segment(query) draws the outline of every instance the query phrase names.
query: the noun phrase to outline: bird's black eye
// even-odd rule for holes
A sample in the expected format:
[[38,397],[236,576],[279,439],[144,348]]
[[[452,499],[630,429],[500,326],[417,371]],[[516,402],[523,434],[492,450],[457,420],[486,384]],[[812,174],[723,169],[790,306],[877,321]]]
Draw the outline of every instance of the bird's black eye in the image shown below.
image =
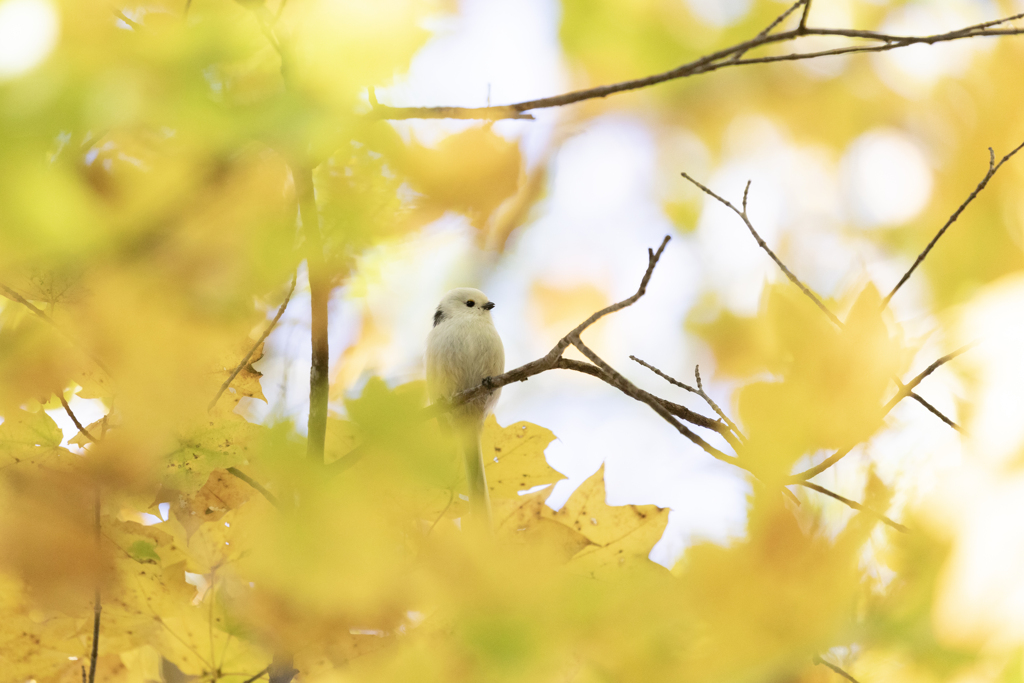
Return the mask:
[[475,305],[475,301],[473,300],[469,300],[466,302],[466,306],[468,307],[472,307]]

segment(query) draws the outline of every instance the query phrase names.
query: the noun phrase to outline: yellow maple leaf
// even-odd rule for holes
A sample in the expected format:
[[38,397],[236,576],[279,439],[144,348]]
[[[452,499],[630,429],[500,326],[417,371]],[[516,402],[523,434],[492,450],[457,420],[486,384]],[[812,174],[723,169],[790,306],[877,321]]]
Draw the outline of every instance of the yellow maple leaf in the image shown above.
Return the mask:
[[549,466],[544,455],[545,448],[556,438],[550,430],[527,422],[520,422],[501,428],[492,414],[485,422],[481,435],[481,453],[490,494],[493,499],[516,497],[522,492],[538,486],[553,484],[566,477]]

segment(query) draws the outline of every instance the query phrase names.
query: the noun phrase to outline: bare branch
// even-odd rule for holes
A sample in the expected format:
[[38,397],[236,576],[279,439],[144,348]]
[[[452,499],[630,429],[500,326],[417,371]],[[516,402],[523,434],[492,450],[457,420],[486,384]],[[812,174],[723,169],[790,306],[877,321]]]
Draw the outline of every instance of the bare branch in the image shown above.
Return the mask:
[[748,182],[744,191],[743,200],[743,210],[738,209],[730,202],[717,194],[684,172],[682,176],[701,190],[734,212],[744,223],[760,247],[766,252],[792,283],[796,285],[804,294],[814,302],[837,327],[842,328],[843,324],[824,304],[824,303],[797,278],[762,239],[750,221],[747,212],[747,199],[750,183]]
[[62,329],[51,317],[13,289],[1,283],[0,284],[0,291],[4,296],[21,304],[27,308],[33,313],[53,327],[64,339],[84,353],[91,360],[105,373],[109,376],[112,376],[109,370],[105,364],[95,356],[83,348],[76,339]]
[[281,509],[280,503],[276,496],[257,481],[235,467],[230,467],[226,470],[234,476],[245,482],[254,489],[263,495],[266,500],[279,509]]
[[[726,425],[713,419],[691,410],[686,407],[661,398],[636,387],[636,391],[647,401],[653,400],[658,402],[671,414],[694,424],[717,432],[727,439],[731,436]],[[613,379],[597,366],[589,363],[570,359],[560,358],[555,367],[559,369],[568,369],[590,375],[614,386]]]
[[[946,424],[958,431],[963,432],[960,427],[916,392],[911,391],[906,394],[909,398],[914,399]],[[904,384],[897,378],[893,378],[900,390],[906,389]]]
[[257,674],[251,677],[242,683],[252,683],[263,676],[267,675],[270,667],[269,666]]
[[[712,409],[721,419],[731,432],[735,433],[736,437],[745,440],[744,436],[738,428],[725,414],[703,389],[699,373],[699,366],[695,367],[695,374],[698,385],[697,389],[675,379],[655,367],[636,357],[631,354],[630,359],[647,368],[670,383],[698,395],[705,400]],[[717,430],[724,436],[729,433],[727,429],[721,428]],[[741,444],[729,442],[735,448],[739,448]],[[714,423],[720,427],[722,423]]]
[[970,343],[959,348],[950,353],[943,356],[938,359],[931,364],[904,386],[901,390],[886,406],[885,413],[888,413],[896,404],[900,400],[908,395],[928,376],[941,366],[961,355],[975,346],[975,343]]
[[[101,598],[101,591],[99,585],[96,586],[94,598],[94,612],[92,642],[91,647],[88,683],[95,683],[95,679],[98,656],[98,643],[99,639],[102,607]],[[101,544],[101,503],[99,489],[97,489],[95,498],[94,511],[94,516],[95,538],[97,546]]]
[[896,522],[886,516],[871,509],[857,502],[844,497],[834,492],[819,485],[806,481],[796,482],[796,484],[818,492],[830,497],[856,510],[870,514],[889,526],[901,532],[906,533],[910,530],[903,525]]
[[703,389],[702,382],[699,370],[699,364],[695,368],[695,377],[698,387],[699,392],[701,396],[730,428],[740,438],[745,440],[744,436],[737,426],[728,417]]
[[293,276],[290,288],[284,300],[280,306],[275,316],[256,342],[221,386],[217,393],[208,406],[208,411],[212,410],[221,396],[229,387],[231,383],[242,369],[248,365],[250,359],[259,347],[265,341],[276,326],[286,309],[296,286],[297,274]]
[[1023,142],[1001,159],[999,163],[995,164],[994,151],[989,147],[990,161],[987,173],[972,192],[950,217],[915,260],[911,266],[904,274],[892,290],[884,299],[882,303],[883,308],[888,305],[889,301],[909,278],[923,261],[939,240],[958,218],[966,208],[988,184],[999,168],[1024,147]]
[[804,0],[803,5],[804,5],[803,10],[799,24],[799,30],[803,31],[807,29],[806,28],[808,16],[810,9],[811,4],[811,0]]
[[858,683],[858,681],[853,677],[841,668],[824,660],[820,656],[815,656],[812,660],[813,663],[817,665],[821,665],[825,666],[852,683]]
[[[792,13],[801,6],[809,4],[807,0],[796,0],[796,2],[789,7],[764,29],[757,35],[757,38],[762,38],[770,33],[774,28],[780,24]],[[735,53],[731,59],[733,61],[737,61],[747,52],[745,51]],[[801,21],[801,26],[803,25],[803,21]],[[806,8],[805,13],[806,16]]]
[[492,120],[515,119],[534,120],[534,116],[518,110],[512,106],[490,106],[475,108],[451,107],[447,106],[429,107],[395,107],[377,104],[372,108],[371,117],[383,120],[429,119],[459,119]]
[[963,432],[962,428],[956,423],[949,418],[918,394],[914,392],[910,392],[909,397],[915,400],[946,424],[959,432]]
[[700,396],[702,392],[668,375],[654,366],[630,354],[629,358],[642,366],[650,370],[663,379],[673,385]]
[[65,399],[62,392],[59,389],[56,393],[65,411],[79,431],[81,433],[94,443],[96,443],[97,439],[91,435],[87,429],[80,422]]
[[570,342],[593,363],[604,371],[611,379],[615,386],[635,399],[648,405],[685,437],[718,460],[739,466],[737,457],[728,455],[713,447],[675,418],[659,401],[647,399],[641,391],[604,361],[580,340],[578,336],[574,334]]
[[[965,27],[944,33],[925,36],[900,36],[871,31],[848,29],[812,29],[805,26],[810,5],[809,0],[805,5],[799,28],[774,34],[762,32],[755,37],[709,54],[665,72],[620,82],[507,105],[474,108],[468,107],[426,107],[378,108],[370,115],[379,118],[450,118],[473,119],[520,118],[523,112],[539,109],[557,107],[639,89],[666,82],[735,66],[783,61],[803,60],[835,55],[865,52],[881,52],[917,44],[932,44],[970,38],[1024,34],[1024,28],[1009,28],[1001,29],[993,27],[1023,17],[1024,13]],[[856,45],[830,50],[746,59],[735,58],[755,48],[788,42],[807,35],[839,37],[871,41],[874,45]]]

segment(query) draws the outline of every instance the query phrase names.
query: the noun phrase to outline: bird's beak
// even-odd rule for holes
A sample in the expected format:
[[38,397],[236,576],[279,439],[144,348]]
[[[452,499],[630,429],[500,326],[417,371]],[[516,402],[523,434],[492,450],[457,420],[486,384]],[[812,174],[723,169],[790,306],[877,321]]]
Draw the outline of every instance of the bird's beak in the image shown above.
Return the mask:
[[482,308],[489,311],[495,307],[495,303],[493,302],[488,302],[482,306]]

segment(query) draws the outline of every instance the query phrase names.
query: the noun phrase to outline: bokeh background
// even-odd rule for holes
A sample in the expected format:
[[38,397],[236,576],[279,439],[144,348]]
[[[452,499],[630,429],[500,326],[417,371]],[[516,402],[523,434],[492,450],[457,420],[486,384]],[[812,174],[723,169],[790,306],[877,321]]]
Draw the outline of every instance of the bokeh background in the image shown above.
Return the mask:
[[[1024,39],[1006,36],[783,64],[744,66],[581,104],[534,112],[535,121],[404,121],[385,124],[408,146],[442,153],[493,196],[472,212],[441,202],[411,228],[346,254],[349,266],[331,296],[332,412],[344,417],[346,401],[377,375],[393,386],[423,378],[423,347],[436,303],[450,287],[478,286],[498,305],[493,314],[511,368],[537,358],[588,314],[635,291],[652,247],[673,236],[643,300],[588,330],[587,343],[639,386],[706,413],[698,398],[667,385],[627,358],[633,354],[688,383],[699,364],[710,395],[735,415],[737,339],[760,308],[766,285],[784,279],[735,215],[705,197],[679,176],[684,171],[735,203],[750,180],[750,217],[757,230],[799,277],[843,313],[868,282],[887,293],[935,232],[985,175],[991,146],[998,158],[1024,140],[1022,63]],[[1024,482],[1019,469],[1024,438],[1024,241],[1024,157],[1010,160],[891,303],[892,321],[913,353],[906,378],[962,343],[979,342],[975,349],[927,379],[920,393],[965,429],[961,435],[909,400],[890,413],[887,429],[816,480],[853,500],[862,498],[869,466],[896,492],[890,517],[909,515],[955,540],[936,617],[949,637],[1024,640]],[[429,38],[413,53],[407,74],[369,75],[381,103],[395,106],[504,104],[657,72],[756,33],[787,6],[772,0],[461,0],[408,20]],[[547,502],[556,507],[604,463],[610,504],[656,504],[672,510],[668,529],[651,558],[667,566],[696,541],[725,542],[744,533],[750,481],[686,441],[643,406],[589,377],[556,370],[505,388],[495,414],[501,425],[526,420],[548,427],[558,438],[546,450],[549,463],[567,476]],[[244,398],[237,409],[255,423],[291,422],[303,433],[308,409],[309,293],[303,267],[295,294],[258,364],[266,403]],[[815,0],[810,24],[928,35],[1024,10],[1024,3],[986,0]],[[0,78],[18,79],[76,38],[72,15],[43,0],[6,0],[0,4]],[[852,512],[831,500],[800,494],[839,530]],[[142,4],[122,9],[132,21],[157,23],[166,9]],[[107,411],[99,400],[76,398],[70,404],[86,423]],[[85,166],[124,163],[117,146],[98,149]],[[824,48],[844,41],[808,38],[776,50]],[[70,439],[77,431],[60,409],[48,410]],[[280,298],[257,302],[271,319]],[[360,87],[357,106],[369,109],[367,89]],[[410,205],[424,190],[404,187]]]

